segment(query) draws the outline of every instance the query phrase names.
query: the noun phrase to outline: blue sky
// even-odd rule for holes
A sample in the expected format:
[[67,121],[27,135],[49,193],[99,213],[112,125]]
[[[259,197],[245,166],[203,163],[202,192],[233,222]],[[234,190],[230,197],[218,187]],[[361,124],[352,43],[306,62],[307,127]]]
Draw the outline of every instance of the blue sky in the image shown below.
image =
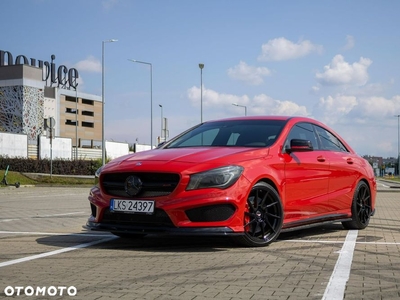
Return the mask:
[[55,63],[77,68],[80,76],[78,91],[100,95],[102,86],[101,76],[102,42],[111,39],[118,39],[116,43],[105,43],[105,138],[109,140],[150,144],[150,69],[148,65],[133,63],[128,58],[152,63],[153,121],[154,144],[161,131],[161,103],[163,116],[168,118],[169,138],[200,122],[200,70],[198,64],[203,62],[203,120],[244,115],[244,108],[231,105],[235,103],[246,106],[248,115],[305,115],[324,122],[345,138],[358,153],[387,157],[398,155],[398,119],[394,116],[400,114],[400,32],[400,1],[342,0],[315,1],[219,0],[71,0],[67,1],[49,0],[2,0],[1,35],[0,49],[10,53],[49,61],[52,54],[56,56]]

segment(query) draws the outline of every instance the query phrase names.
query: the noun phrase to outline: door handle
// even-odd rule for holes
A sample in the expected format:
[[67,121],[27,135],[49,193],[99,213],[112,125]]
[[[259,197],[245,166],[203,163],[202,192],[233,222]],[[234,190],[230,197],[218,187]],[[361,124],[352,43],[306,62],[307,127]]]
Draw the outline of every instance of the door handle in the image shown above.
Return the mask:
[[352,158],[347,158],[346,161],[348,164],[353,164],[354,162]]
[[319,162],[325,162],[326,158],[325,160],[325,157],[321,156],[318,156],[317,159]]

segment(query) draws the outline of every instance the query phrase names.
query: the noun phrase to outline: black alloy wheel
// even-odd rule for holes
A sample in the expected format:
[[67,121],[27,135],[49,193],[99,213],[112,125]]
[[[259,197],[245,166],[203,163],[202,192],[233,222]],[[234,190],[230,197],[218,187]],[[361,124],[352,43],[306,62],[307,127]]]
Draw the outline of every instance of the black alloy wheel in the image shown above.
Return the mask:
[[282,226],[284,213],[281,201],[278,193],[271,185],[264,182],[259,182],[254,185],[249,195],[247,200],[244,218],[244,227],[245,233],[243,236],[239,236],[235,238],[239,243],[245,246],[256,247],[266,246],[275,240],[279,236]]
[[352,214],[352,220],[350,221],[342,222],[342,225],[347,229],[363,229],[367,227],[369,223],[372,214],[371,199],[371,194],[370,190],[368,186],[364,181],[360,181],[358,184],[354,194],[351,210]]

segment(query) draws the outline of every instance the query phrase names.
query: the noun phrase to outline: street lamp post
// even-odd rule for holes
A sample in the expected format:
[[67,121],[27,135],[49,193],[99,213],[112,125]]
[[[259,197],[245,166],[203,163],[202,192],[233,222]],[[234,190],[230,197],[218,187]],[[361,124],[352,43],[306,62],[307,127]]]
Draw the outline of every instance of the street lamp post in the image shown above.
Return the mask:
[[232,103],[232,105],[240,107],[243,107],[245,110],[245,116],[247,116],[247,107],[243,105],[240,105],[236,103]]
[[398,164],[398,175],[400,179],[400,113],[399,115],[395,115],[396,118],[397,116],[398,122],[398,144],[397,148]]
[[104,54],[105,46],[104,48],[105,43],[110,43],[119,41],[115,39],[112,39],[108,40],[102,41],[102,164],[104,167],[105,163],[105,137],[104,133],[105,123],[105,100],[104,81],[105,83],[104,77],[105,70],[104,72]]
[[203,99],[202,95],[203,97],[203,91],[202,76],[202,71],[204,67],[204,64],[203,63],[199,63],[199,67],[201,71],[201,124],[203,121],[203,102],[202,97]]
[[75,110],[75,160],[79,159],[78,158],[78,97],[77,86],[75,86],[75,103],[76,101]]
[[163,107],[160,103],[159,106],[161,109],[161,132],[160,139],[160,143],[162,142],[163,134]]
[[148,62],[140,61],[132,59],[128,59],[129,61],[137,63],[145,64],[150,66],[150,107],[151,123],[150,128],[151,126],[151,132],[150,136],[151,140],[151,149],[153,149],[153,116],[152,91],[152,64]]

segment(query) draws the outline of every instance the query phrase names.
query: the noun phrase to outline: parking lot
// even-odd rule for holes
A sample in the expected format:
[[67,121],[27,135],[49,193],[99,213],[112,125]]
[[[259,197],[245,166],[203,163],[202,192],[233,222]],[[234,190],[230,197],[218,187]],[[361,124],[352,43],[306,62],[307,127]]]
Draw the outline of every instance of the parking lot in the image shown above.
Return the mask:
[[400,189],[391,188],[389,183],[380,182],[377,202],[377,211],[370,224],[364,231],[345,231],[340,223],[282,234],[277,241],[264,248],[247,248],[239,247],[227,238],[158,237],[152,236],[139,240],[124,240],[107,233],[88,232],[82,228],[90,212],[87,196],[90,188],[51,187],[0,188],[0,298],[70,299],[281,299],[400,299]]

